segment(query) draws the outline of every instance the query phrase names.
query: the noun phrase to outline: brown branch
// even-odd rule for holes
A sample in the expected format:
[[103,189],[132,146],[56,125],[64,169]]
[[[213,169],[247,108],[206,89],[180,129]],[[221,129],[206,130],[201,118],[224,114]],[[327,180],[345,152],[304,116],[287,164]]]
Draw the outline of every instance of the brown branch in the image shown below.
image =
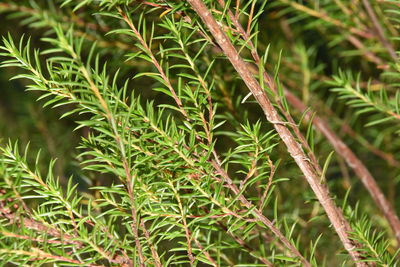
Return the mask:
[[130,172],[130,169],[126,160],[125,154],[123,160],[123,164],[127,181],[126,180],[126,185],[128,192],[129,197],[131,204],[131,215],[133,221],[131,224],[132,231],[135,238],[135,243],[138,253],[140,261],[139,265],[143,267],[145,266],[146,258],[143,254],[143,250],[139,239],[138,229],[137,224],[138,226],[138,218],[136,209],[135,204],[135,196],[133,191],[133,187],[134,183],[133,178]]
[[140,225],[143,230],[144,234],[144,235],[151,250],[153,258],[154,258],[154,266],[158,267],[162,267],[162,264],[160,258],[156,249],[152,243],[151,240],[150,234],[147,229],[143,220],[141,220]]
[[[400,245],[400,221],[396,214],[394,209],[383,193],[380,189],[376,181],[362,162],[344,142],[337,136],[333,130],[331,130],[327,122],[315,114],[313,117],[313,123],[328,140],[334,148],[335,150],[346,162],[354,171],[370,194],[390,224],[398,242]],[[286,89],[285,94],[287,99],[290,104],[301,112],[305,112],[308,108],[296,96]],[[305,118],[312,119],[312,111],[308,111]]]
[[[219,227],[225,231],[228,234],[243,248],[247,250],[250,254],[251,255],[255,256],[255,252],[253,248],[242,239],[233,233],[228,230],[227,226],[222,223],[223,222],[218,221],[217,224],[218,222]],[[274,266],[271,262],[266,259],[266,258],[259,256],[260,257],[256,257],[267,266]]]
[[360,253],[355,249],[359,245],[350,239],[349,233],[351,229],[341,210],[337,208],[329,194],[328,188],[319,182],[320,178],[316,171],[312,166],[309,159],[290,131],[285,125],[278,113],[268,98],[265,92],[249,70],[248,66],[240,56],[231,42],[225,33],[220,27],[204,3],[200,0],[187,0],[203,21],[231,63],[243,80],[263,110],[268,121],[272,123],[282,140],[285,144],[290,154],[301,170],[326,212],[332,224],[339,236],[344,246],[358,266],[368,266],[362,260]]
[[[70,235],[61,233],[57,230],[53,228],[48,227],[43,224],[32,219],[24,218],[14,213],[9,209],[0,205],[0,218],[6,218],[10,224],[19,224],[23,225],[27,229],[33,230],[41,233],[45,233],[53,237],[62,239],[62,241],[54,240],[45,240],[46,242],[51,243],[68,244],[72,244],[78,247],[78,248],[83,246],[83,243],[74,239],[74,237]],[[5,236],[13,237],[17,238],[30,240],[40,242],[43,240],[39,238],[28,237],[26,238],[17,234],[4,232],[2,230],[1,234]]]
[[[328,140],[332,145],[338,154],[342,156],[347,163],[354,171],[359,178],[370,193],[375,202],[389,222],[399,244],[400,244],[400,221],[398,218],[394,209],[381,190],[373,177],[365,166],[345,143],[329,128],[329,124],[321,118],[315,115],[313,122],[316,127]],[[244,39],[249,45],[251,49],[251,53],[257,65],[261,64],[259,55],[252,42],[249,35],[243,29],[239,22],[227,11],[231,19]],[[295,108],[301,112],[305,112],[307,107],[302,103],[300,99],[290,92],[287,88],[283,88],[286,97],[289,103]],[[376,63],[381,63],[380,58],[374,57],[374,53],[368,56],[370,56],[376,60]],[[265,71],[264,76],[266,81],[270,81],[271,79]],[[225,6],[224,0],[218,0],[223,7]],[[312,118],[309,111],[306,118]],[[258,71],[255,67],[253,72],[258,73]],[[289,117],[290,122],[294,121]],[[268,85],[271,87],[270,82]],[[298,132],[294,132],[298,135]]]
[[45,259],[49,260],[66,262],[80,265],[84,266],[95,267],[104,267],[104,265],[87,264],[83,262],[61,256],[53,255],[51,254],[34,247],[33,248],[32,246],[31,251],[20,250],[16,250],[0,249],[0,254],[7,254],[24,255],[30,257],[27,261],[32,261],[45,260]]
[[[324,105],[323,101],[316,99],[311,100],[315,105],[321,108],[326,113],[325,117],[333,118],[340,126],[340,130],[347,134],[356,141],[362,145],[369,151],[382,159],[387,162],[387,164],[393,167],[400,168],[400,161],[396,160],[393,154],[381,150],[372,144],[358,133],[351,128],[349,124],[348,124],[336,115],[328,106]],[[324,120],[327,125],[328,123],[325,118],[320,117],[320,119]],[[288,90],[286,87],[284,90]],[[300,99],[297,100],[301,101]],[[315,128],[319,129],[318,127]]]
[[[254,213],[258,220],[267,226],[273,233],[289,250],[294,256],[298,257],[302,261],[303,265],[308,267],[312,265],[301,255],[301,253],[297,249],[282,233],[279,229],[275,227],[274,223],[264,216],[258,209],[254,209]],[[232,180],[226,172],[222,167],[218,159],[212,161],[212,164],[217,171],[220,176],[224,179],[227,184],[228,188],[236,195],[240,195],[238,199],[239,199],[246,208],[252,209],[253,205],[241,194],[239,188],[234,184]]]
[[375,29],[376,33],[378,39],[386,49],[391,57],[396,62],[398,58],[396,53],[395,50],[390,42],[385,36],[384,30],[380,24],[378,19],[370,3],[370,0],[362,0],[362,3],[368,14]]
[[[400,168],[400,161],[397,160],[392,153],[389,153],[378,148],[372,144],[367,140],[363,138],[346,123],[338,118],[337,119],[341,125],[341,129],[351,137],[361,144],[362,145],[369,151],[382,159],[387,162],[387,164],[393,167]],[[359,139],[361,140],[356,140]]]
[[195,265],[195,258],[193,254],[192,247],[191,243],[192,235],[187,223],[186,217],[182,203],[182,202],[177,191],[177,190],[174,185],[170,180],[169,184],[173,192],[178,203],[179,210],[180,210],[182,222],[185,233],[186,240],[187,246],[187,254],[190,261],[191,266]]
[[[69,244],[73,245],[77,248],[81,248],[85,245],[83,242],[76,240],[80,238],[76,234],[72,235],[63,233],[52,225],[46,225],[42,222],[37,221],[31,218],[26,218],[14,212],[9,208],[6,205],[5,201],[0,201],[0,219],[3,218],[7,219],[9,223],[13,225],[18,224],[22,225],[26,228],[42,234],[44,233],[54,238],[60,239],[60,240],[37,238],[30,236],[19,235],[15,233],[2,231],[1,230],[0,234],[8,237],[29,240],[41,243],[45,242],[55,244]],[[113,255],[108,252],[105,252],[103,248],[97,247],[95,249],[111,263],[119,264],[122,266],[130,266],[131,262],[124,250],[120,251],[122,255],[116,254]],[[20,196],[18,195],[18,200],[23,204],[24,212],[31,216],[33,215]],[[114,240],[113,236],[107,232],[107,230],[101,227],[102,231],[106,232],[111,240]],[[93,222],[87,221],[84,222],[94,227]],[[5,190],[0,190],[0,196],[6,193]],[[14,204],[16,209],[19,205]],[[81,220],[82,217],[78,216]]]
[[165,82],[174,100],[178,106],[180,112],[186,117],[188,117],[186,112],[183,107],[183,105],[180,99],[177,95],[168,78],[163,69],[151,51],[151,50],[145,41],[142,36],[138,31],[128,16],[123,12],[121,8],[118,8],[118,11],[122,18],[127,24],[148,54],[152,62],[157,69],[161,76],[161,77]]
[[270,174],[268,180],[268,182],[265,189],[264,188],[264,192],[260,200],[259,208],[261,212],[261,208],[263,204],[265,201],[270,189],[276,169],[275,170],[275,166],[270,158],[269,157],[267,158],[270,166]]
[[374,35],[365,30],[361,30],[357,28],[348,26],[341,21],[330,17],[325,13],[309,8],[301,4],[292,1],[286,0],[279,0],[282,2],[293,7],[294,8],[311,16],[322,19],[322,20],[331,24],[341,29],[347,30],[350,34],[346,34],[346,39],[354,46],[361,51],[363,56],[368,60],[375,64],[379,67],[383,68],[387,68],[388,66],[383,64],[383,62],[375,53],[364,46],[364,45],[357,36],[367,39],[370,39],[374,37]]
[[304,5],[297,3],[293,1],[285,0],[280,0],[280,1],[293,7],[293,8],[305,13],[309,15],[320,19],[330,24],[343,29],[347,30],[351,33],[367,39],[368,39],[374,36],[368,32],[368,31],[349,26],[342,22],[342,21],[335,19],[331,17],[327,14],[323,12],[312,9]]
[[351,44],[362,52],[365,58],[369,61],[373,63],[379,67],[382,66],[382,68],[386,68],[381,58],[380,58],[371,51],[366,48],[365,46],[359,39],[352,35],[348,35],[346,38]]
[[[307,141],[300,131],[292,117],[286,110],[279,96],[277,87],[275,83],[273,78],[265,71],[263,71],[264,81],[274,94],[274,100],[278,106],[279,110],[284,116],[288,122],[297,137],[307,152],[307,154],[311,161],[313,166],[318,173],[321,173],[322,171],[319,166],[318,162]],[[258,54],[257,50],[253,43],[251,39],[250,33],[245,30],[237,19],[229,8],[227,11],[230,18],[237,29],[236,30],[242,37],[250,47],[250,51],[253,58],[256,61],[257,65],[260,65],[260,58]],[[217,0],[221,7],[225,8],[225,0]]]
[[218,264],[216,262],[211,256],[208,252],[202,245],[198,240],[196,237],[193,237],[195,243],[199,249],[203,252],[207,259],[211,262],[213,266],[218,266]]
[[253,18],[255,5],[256,3],[256,1],[252,1],[254,2],[252,3],[248,19],[248,21],[246,33],[249,35],[251,34],[251,25]]

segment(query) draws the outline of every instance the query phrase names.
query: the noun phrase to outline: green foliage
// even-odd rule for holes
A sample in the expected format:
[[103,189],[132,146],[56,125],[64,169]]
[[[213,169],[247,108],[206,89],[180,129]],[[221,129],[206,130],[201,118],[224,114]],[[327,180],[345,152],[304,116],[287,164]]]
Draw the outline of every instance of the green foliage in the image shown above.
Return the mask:
[[356,109],[355,115],[359,115],[365,113],[379,112],[385,115],[385,117],[380,119],[371,119],[365,126],[373,126],[378,124],[395,120],[400,120],[400,111],[399,107],[400,103],[400,95],[398,90],[392,98],[388,96],[388,92],[383,88],[375,90],[372,89],[370,84],[367,85],[367,91],[363,92],[360,85],[360,77],[358,76],[356,81],[351,77],[351,73],[347,75],[339,71],[339,75],[333,77],[333,81],[329,84],[336,87],[331,90],[340,94],[340,99],[346,99],[347,105]]
[[397,251],[391,255],[387,250],[389,246],[388,241],[384,237],[385,233],[377,230],[372,229],[371,223],[367,217],[364,216],[359,219],[357,217],[357,221],[353,227],[354,231],[354,239],[365,245],[360,251],[367,256],[365,261],[368,262],[375,263],[380,266],[397,266],[396,259],[399,251]]
[[[0,99],[0,114],[11,114],[0,119],[0,206],[0,264],[6,266],[175,266],[337,266],[354,264],[330,225],[331,221],[295,163],[297,155],[288,154],[284,141],[274,130],[275,124],[288,127],[320,178],[317,184],[329,187],[333,199],[343,207],[352,228],[351,237],[365,262],[382,266],[395,266],[398,259],[396,237],[387,221],[350,168],[318,130],[315,123],[307,122],[307,110],[294,106],[287,92],[300,96],[307,108],[329,117],[328,124],[335,129],[347,129],[348,136],[340,136],[371,171],[390,202],[395,202],[400,174],[398,128],[400,97],[398,89],[399,67],[385,41],[367,30],[375,26],[368,20],[365,7],[356,7],[352,1],[305,1],[283,0],[270,3],[266,1],[204,1],[248,66],[248,71],[255,76],[285,121],[268,123],[261,109],[204,23],[186,1],[117,1],[38,0],[34,1],[5,1],[0,4],[1,19],[5,22],[0,50],[1,80],[5,94]],[[398,1],[372,3],[390,46],[396,47],[398,36]],[[17,117],[7,104],[8,99],[22,110],[27,106],[26,122],[17,131],[10,126]],[[26,88],[28,92],[9,90],[11,84]],[[12,83],[2,81],[9,75]]]

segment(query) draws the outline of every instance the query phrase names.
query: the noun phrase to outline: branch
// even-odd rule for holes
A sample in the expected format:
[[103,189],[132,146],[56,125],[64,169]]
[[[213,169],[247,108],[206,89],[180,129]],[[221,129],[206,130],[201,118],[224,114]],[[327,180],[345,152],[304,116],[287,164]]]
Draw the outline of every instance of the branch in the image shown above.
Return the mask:
[[177,201],[181,216],[183,227],[184,228],[187,245],[187,255],[190,261],[191,266],[195,265],[195,256],[194,258],[191,242],[192,244],[192,234],[188,226],[185,213],[184,210],[181,199],[174,185],[171,181],[167,181],[174,193],[175,197]]
[[396,53],[395,50],[390,42],[385,36],[382,26],[381,26],[377,17],[372,7],[371,8],[370,0],[362,0],[362,3],[366,10],[371,20],[376,32],[377,36],[377,37],[382,44],[386,49],[391,57],[396,62],[398,58]]
[[[400,221],[394,209],[383,193],[380,189],[374,178],[363,163],[356,155],[330,128],[328,123],[320,117],[316,115],[314,115],[313,125],[325,136],[337,152],[354,171],[370,194],[390,224],[392,229],[399,244],[400,244]],[[257,65],[261,64],[259,55],[248,33],[244,31],[239,21],[238,21],[228,9],[228,14],[236,27],[241,34],[243,39],[248,43],[251,49],[251,53]],[[291,105],[298,110],[303,113],[307,110],[306,106],[299,98],[284,87],[283,89],[286,98]],[[266,72],[264,72],[264,79],[270,88],[272,80]],[[225,4],[224,0],[218,0],[221,6],[225,8]],[[311,119],[311,112],[306,113],[306,119]],[[252,70],[254,68],[254,72],[258,73],[257,69],[252,66]],[[290,116],[289,121],[293,121]],[[298,135],[297,131],[294,132]]]
[[20,250],[16,250],[0,249],[0,254],[7,254],[24,255],[29,257],[28,261],[48,260],[55,261],[67,262],[69,263],[83,266],[83,265],[91,267],[104,267],[104,265],[86,264],[83,262],[61,256],[53,255],[51,254],[34,247],[33,248],[32,246],[31,251]]
[[353,27],[347,25],[340,20],[330,17],[327,13],[320,11],[312,9],[304,5],[297,3],[293,1],[285,0],[279,0],[282,2],[289,5],[295,9],[305,13],[309,15],[320,19],[326,22],[339,28],[345,29],[351,33],[359,36],[366,39],[373,37],[373,35],[366,30]]
[[284,124],[276,109],[275,109],[258,82],[252,75],[248,68],[248,66],[240,56],[227,36],[222,30],[204,3],[200,0],[187,0],[206,25],[229,60],[241,77],[263,110],[268,121],[273,123],[274,127],[285,144],[290,154],[296,162],[325,210],[332,224],[339,236],[344,246],[358,266],[367,266],[367,264],[363,263],[361,255],[356,248],[358,245],[350,239],[348,232],[351,232],[351,227],[344,217],[343,213],[336,207],[329,194],[327,187],[319,183],[320,178],[310,163],[310,160],[296,141],[293,135]]
[[[4,231],[0,231],[0,235],[6,236],[12,238],[34,241],[40,243],[61,244],[63,245],[68,244],[73,245],[77,248],[82,248],[86,245],[82,242],[77,240],[80,238],[76,235],[70,235],[62,232],[51,225],[50,226],[46,225],[42,222],[37,221],[31,218],[26,218],[12,211],[6,206],[6,202],[0,200],[0,219],[5,218],[8,222],[8,224],[20,227],[24,227],[41,234],[44,233],[56,239],[40,238],[36,238],[31,236],[21,235],[12,232]],[[123,250],[119,251],[123,254],[121,255],[117,253],[114,254],[107,252],[102,248],[96,247],[98,252],[102,254],[110,263],[120,264],[120,266],[128,266],[132,265],[132,262]],[[24,211],[33,216],[20,196],[17,200],[23,204]],[[113,236],[107,232],[107,230],[102,227],[100,229],[108,234],[109,239],[113,239]],[[4,189],[0,191],[0,195],[7,193]],[[90,225],[95,226],[89,221],[84,221]]]
[[[311,265],[301,254],[297,249],[282,233],[279,229],[275,227],[274,223],[270,221],[267,217],[264,216],[260,210],[254,208],[254,213],[258,220],[267,226],[273,233],[290,251],[293,255],[299,257],[303,264],[303,266],[311,267]],[[223,177],[229,189],[236,195],[240,195],[238,198],[246,208],[251,209],[253,208],[252,204],[241,194],[239,189],[234,183],[227,173],[222,167],[218,159],[212,161],[212,164],[217,171],[220,176]],[[215,157],[217,157],[216,155],[215,153]]]
[[167,76],[163,69],[155,57],[150,48],[145,41],[128,16],[123,12],[121,8],[117,8],[118,12],[121,16],[122,18],[128,25],[147,53],[155,67],[156,67],[161,76],[161,77],[165,82],[172,96],[178,107],[180,112],[186,117],[188,117],[188,116],[179,97],[178,97]]
[[374,37],[374,35],[370,33],[366,30],[361,30],[354,27],[348,26],[341,21],[330,17],[326,13],[315,10],[301,4],[292,1],[286,0],[279,0],[288,5],[289,5],[295,9],[305,13],[313,17],[319,18],[324,21],[341,29],[347,30],[350,34],[346,34],[346,39],[354,46],[358,49],[362,51],[364,56],[370,61],[379,66],[386,67],[381,59],[372,51],[364,46],[357,36],[361,37],[365,39],[369,39]]
[[[322,173],[317,160],[314,154],[307,141],[300,131],[292,117],[286,110],[279,96],[277,88],[273,78],[265,71],[263,71],[264,80],[267,86],[273,91],[275,100],[280,112],[282,113],[290,125],[295,127],[291,127],[297,137],[307,152],[307,154],[311,161],[313,166],[318,172],[318,173]],[[238,19],[232,12],[230,9],[227,9],[228,15],[237,29],[236,30],[241,36],[245,42],[249,45],[251,54],[257,65],[260,65],[260,60],[261,60],[256,48],[251,39],[250,33],[244,29]],[[225,9],[225,0],[217,0],[221,7]],[[260,72],[257,68],[256,73]]]
[[[334,148],[336,152],[340,155],[353,170],[357,176],[358,176],[369,193],[390,224],[398,243],[400,244],[400,221],[394,209],[383,193],[380,189],[376,181],[369,171],[359,158],[355,154],[340,138],[329,126],[326,121],[316,115],[314,115],[312,122],[328,140]],[[301,112],[305,112],[307,108],[304,103],[288,90],[286,90],[285,93],[289,103]],[[307,111],[306,118],[308,120],[312,118],[312,111]]]
[[158,253],[151,240],[150,234],[145,225],[145,222],[142,220],[141,219],[140,225],[143,230],[144,234],[144,235],[149,246],[151,250],[153,258],[154,258],[154,266],[158,267],[162,267],[162,264]]
[[[189,121],[191,120],[190,118],[183,108],[182,104],[180,100],[177,96],[168,77],[164,73],[163,69],[154,56],[151,50],[144,41],[141,35],[131,21],[127,15],[119,7],[118,12],[122,18],[128,25],[146,51],[150,57],[153,63],[159,72],[162,78],[172,94],[174,99],[185,118]],[[260,211],[256,211],[256,216],[259,221],[263,223],[277,236],[278,236],[282,243],[291,251],[294,256],[299,257],[305,266],[312,266],[308,262],[294,246],[286,238],[279,229],[275,227],[271,221],[263,215]],[[233,183],[231,179],[229,183],[228,181],[228,186],[234,194],[238,194],[240,191]],[[216,169],[218,174],[225,176],[219,171],[223,169],[222,168],[215,160],[211,162]],[[242,196],[238,199],[248,207],[252,207],[252,204]],[[203,81],[202,85],[206,92],[210,92]],[[209,103],[211,109],[211,95],[207,94]],[[201,141],[201,139],[197,134],[195,138]],[[268,265],[266,259],[262,259],[263,262]],[[188,255],[191,255],[190,251],[188,251]],[[208,141],[211,142],[210,138],[209,136]],[[188,234],[186,231],[186,237]]]

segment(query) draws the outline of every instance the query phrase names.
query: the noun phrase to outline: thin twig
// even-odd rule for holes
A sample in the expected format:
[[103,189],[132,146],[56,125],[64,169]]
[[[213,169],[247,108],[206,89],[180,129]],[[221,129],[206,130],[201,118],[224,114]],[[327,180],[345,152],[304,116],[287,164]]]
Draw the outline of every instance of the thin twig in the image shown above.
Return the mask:
[[382,27],[380,24],[378,19],[370,3],[370,0],[362,0],[363,5],[365,8],[369,16],[376,31],[377,37],[378,39],[386,49],[391,57],[396,62],[398,58],[394,48],[393,47],[391,43],[386,37]]
[[324,21],[339,28],[347,31],[352,34],[346,34],[345,38],[355,47],[362,51],[363,55],[370,61],[383,68],[388,67],[385,65],[383,65],[383,61],[372,51],[364,46],[362,42],[357,36],[367,39],[370,39],[374,37],[374,35],[365,30],[361,30],[357,28],[348,26],[341,21],[328,16],[328,14],[315,10],[301,4],[292,1],[286,0],[279,0],[282,2],[293,7],[295,9],[305,13],[313,17],[319,18]]
[[255,5],[256,3],[256,1],[252,1],[254,2],[252,3],[248,19],[248,21],[246,33],[249,35],[251,34],[251,26],[253,18]]
[[193,238],[193,239],[198,248],[203,252],[207,259],[211,262],[214,267],[218,266],[218,265],[215,260],[214,260],[208,252],[202,245],[194,235]]
[[142,219],[140,225],[143,230],[144,234],[144,235],[151,250],[153,258],[154,258],[154,266],[158,267],[162,267],[162,264],[158,253],[156,249],[151,241],[151,239],[150,234],[145,225],[145,223]]
[[[299,257],[303,264],[303,266],[312,266],[301,254],[297,249],[282,233],[279,229],[275,227],[274,223],[264,216],[258,209],[254,209],[254,213],[257,218],[270,229],[273,233],[289,250],[294,256]],[[212,164],[217,171],[220,176],[223,177],[229,188],[235,195],[240,195],[238,199],[249,209],[252,209],[253,205],[241,194],[239,188],[234,184],[232,180],[223,168],[216,155],[215,154],[216,160],[212,160]]]
[[182,203],[181,199],[174,184],[170,181],[169,180],[169,184],[174,194],[177,201],[180,212],[186,239],[187,247],[187,254],[190,261],[191,266],[195,265],[195,258],[193,254],[192,247],[191,243],[192,235],[187,223],[186,216]]
[[20,250],[16,250],[0,249],[0,254],[7,254],[24,255],[29,257],[28,261],[35,261],[47,259],[47,260],[58,261],[66,262],[83,266],[96,267],[104,267],[104,265],[86,264],[83,262],[61,256],[53,255],[51,254],[34,247],[31,247],[31,251]]
[[260,200],[259,208],[261,211],[261,207],[265,201],[269,192],[273,179],[273,178],[275,174],[275,170],[276,172],[275,166],[270,158],[269,157],[267,158],[270,166],[270,173],[269,177],[268,182],[265,189],[264,188],[264,192]]
[[166,82],[166,85],[171,93],[172,96],[178,106],[180,112],[186,117],[188,117],[186,112],[180,99],[177,95],[165,73],[163,69],[151,51],[151,50],[139,32],[134,25],[125,12],[123,12],[121,8],[118,8],[118,11],[122,18],[128,25],[150,57],[154,65],[157,69],[160,74],[162,79]]
[[[240,246],[248,251],[251,255],[255,256],[256,254],[253,248],[248,244],[241,238],[237,236],[228,229],[222,222],[219,221],[217,222],[219,226],[220,227],[234,239]],[[260,256],[256,257],[267,266],[274,266],[272,263],[265,258]],[[281,248],[284,250],[282,246]]]
[[308,15],[319,18],[324,21],[328,23],[337,27],[342,28],[349,31],[351,33],[367,39],[368,39],[374,36],[368,32],[368,31],[349,26],[344,23],[341,21],[331,17],[327,14],[323,12],[312,9],[306,6],[296,2],[287,0],[280,0],[280,1],[293,7],[293,8],[308,14]]

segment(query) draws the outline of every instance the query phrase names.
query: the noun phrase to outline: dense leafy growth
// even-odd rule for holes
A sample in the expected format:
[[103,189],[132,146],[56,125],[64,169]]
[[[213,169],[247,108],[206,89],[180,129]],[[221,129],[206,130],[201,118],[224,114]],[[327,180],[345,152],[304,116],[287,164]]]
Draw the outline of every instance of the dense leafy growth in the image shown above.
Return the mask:
[[0,161],[0,266],[13,266],[254,266],[397,266],[400,241],[400,223],[397,210],[400,169],[400,95],[399,91],[400,71],[398,55],[400,0],[321,1],[307,0],[246,1],[202,0],[173,1],[165,0],[84,0],[19,1],[5,0],[0,3],[1,34]]

